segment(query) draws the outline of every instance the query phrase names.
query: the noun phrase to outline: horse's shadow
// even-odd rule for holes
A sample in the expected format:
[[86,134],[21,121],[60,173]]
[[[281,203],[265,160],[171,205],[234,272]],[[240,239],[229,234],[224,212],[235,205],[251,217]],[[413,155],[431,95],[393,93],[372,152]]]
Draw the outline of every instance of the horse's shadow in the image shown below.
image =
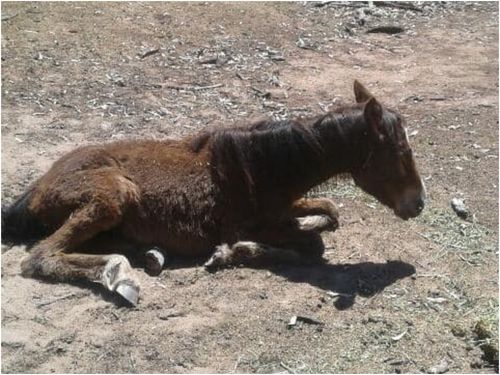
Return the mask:
[[[388,261],[384,263],[364,262],[353,264],[330,264],[324,259],[321,263],[310,265],[276,265],[261,267],[292,282],[306,283],[332,293],[331,296],[335,298],[334,306],[340,310],[348,309],[354,304],[356,296],[370,297],[380,292],[390,285],[401,279],[413,275],[416,271],[414,265],[401,261]],[[183,268],[202,265],[202,260],[176,258],[166,267],[170,269]]]
[[318,265],[308,266],[297,266],[277,267],[269,270],[277,274],[284,277],[293,282],[308,283],[314,286],[333,293],[330,295],[335,298],[334,306],[339,310],[343,310],[349,308],[354,304],[356,296],[370,297],[380,292],[390,285],[400,279],[410,276],[416,272],[415,267],[412,265],[402,261],[389,261],[385,263],[364,262],[355,264],[337,264],[323,263]]
[[[332,297],[335,297],[334,305],[337,309],[342,310],[350,308],[354,304],[356,296],[370,297],[380,292],[400,279],[410,276],[416,272],[415,267],[408,263],[401,261],[388,261],[384,263],[364,262],[352,264],[332,264],[323,260],[317,264],[299,265],[271,265],[257,268],[264,268],[293,282],[306,283],[332,293]],[[105,300],[114,303],[117,307],[124,306],[131,306],[123,298],[99,287],[94,283],[87,281],[80,281],[76,280],[68,283],[91,290]],[[207,258],[195,258],[173,257],[162,272],[167,272],[172,269],[201,267]],[[127,254],[133,268],[144,268],[144,259],[136,254]],[[49,283],[57,283],[50,280],[42,280]]]

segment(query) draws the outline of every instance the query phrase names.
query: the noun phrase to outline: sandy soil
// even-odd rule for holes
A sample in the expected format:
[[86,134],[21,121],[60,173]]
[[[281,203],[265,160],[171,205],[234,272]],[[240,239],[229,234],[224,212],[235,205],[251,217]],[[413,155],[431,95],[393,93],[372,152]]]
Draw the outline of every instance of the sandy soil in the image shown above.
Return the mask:
[[[157,279],[138,269],[144,290],[137,308],[117,307],[115,299],[81,285],[53,284],[21,277],[19,265],[26,248],[2,246],[1,339],[3,372],[163,372],[178,373],[221,372],[495,372],[494,359],[484,353],[495,349],[498,367],[498,342],[487,337],[498,335],[498,3],[441,3],[414,4],[423,11],[377,6],[301,3],[20,3],[2,2],[2,203],[9,203],[60,156],[77,145],[140,137],[180,137],[208,126],[227,125],[264,117],[283,118],[318,113],[339,103],[353,101],[352,82],[356,78],[367,85],[383,103],[398,109],[407,119],[411,142],[430,197],[425,213],[415,220],[404,222],[348,182],[324,184],[311,194],[333,197],[341,206],[341,229],[326,236],[328,265],[310,267],[234,268],[211,274],[204,271],[201,259],[188,263],[175,258]],[[449,205],[453,197],[463,198],[472,214],[467,221],[457,217]],[[302,322],[289,330],[286,325],[294,314],[324,322],[319,326]],[[392,35],[366,32],[376,26],[402,26],[403,32]],[[490,333],[480,335],[478,323]]]

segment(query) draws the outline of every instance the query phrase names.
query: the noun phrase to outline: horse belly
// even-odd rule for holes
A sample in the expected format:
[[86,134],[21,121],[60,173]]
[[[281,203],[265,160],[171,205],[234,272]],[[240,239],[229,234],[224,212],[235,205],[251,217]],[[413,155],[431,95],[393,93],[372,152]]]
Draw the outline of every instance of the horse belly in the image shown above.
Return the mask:
[[193,184],[197,187],[188,193],[175,189],[164,191],[160,194],[144,194],[137,208],[128,212],[123,221],[122,228],[122,234],[134,241],[146,245],[160,246],[170,253],[175,255],[192,256],[207,255],[212,253],[215,246],[219,244],[220,238],[219,232],[220,228],[214,194],[203,189],[203,185]]
[[130,221],[122,225],[121,230],[123,236],[132,241],[147,246],[158,246],[165,250],[168,254],[183,256],[199,256],[211,254],[218,242],[218,236],[214,233],[196,233],[169,228],[169,224],[162,221],[149,220],[139,222]]

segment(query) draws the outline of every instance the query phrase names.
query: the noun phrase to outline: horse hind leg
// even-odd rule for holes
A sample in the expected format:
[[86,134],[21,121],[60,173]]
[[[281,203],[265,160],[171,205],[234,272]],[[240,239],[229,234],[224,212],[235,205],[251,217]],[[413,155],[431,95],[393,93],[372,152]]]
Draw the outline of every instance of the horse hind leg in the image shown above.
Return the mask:
[[[109,193],[105,196],[101,193],[84,206],[72,213],[63,225],[51,235],[34,246],[29,256],[22,261],[21,266],[23,276],[30,277],[46,277],[57,281],[84,280],[102,283],[105,288],[122,296],[132,304],[137,304],[140,287],[136,276],[133,271],[127,258],[122,255],[115,254],[105,255],[94,255],[77,252],[72,252],[77,248],[81,252],[80,245],[91,239],[99,233],[113,228],[121,221],[124,211],[136,195],[134,191],[123,191],[123,185],[119,191],[126,194],[116,194],[117,189],[109,189]],[[136,189],[134,185],[130,182],[130,189]]]

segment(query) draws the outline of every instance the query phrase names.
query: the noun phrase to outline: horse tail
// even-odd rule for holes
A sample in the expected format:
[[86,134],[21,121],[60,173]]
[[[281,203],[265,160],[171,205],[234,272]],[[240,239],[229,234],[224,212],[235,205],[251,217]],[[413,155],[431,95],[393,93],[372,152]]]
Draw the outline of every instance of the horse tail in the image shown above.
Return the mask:
[[1,205],[1,237],[2,243],[11,244],[18,244],[40,239],[47,234],[47,230],[42,224],[30,211],[28,207],[32,196],[32,189],[29,189],[12,204],[8,206]]

